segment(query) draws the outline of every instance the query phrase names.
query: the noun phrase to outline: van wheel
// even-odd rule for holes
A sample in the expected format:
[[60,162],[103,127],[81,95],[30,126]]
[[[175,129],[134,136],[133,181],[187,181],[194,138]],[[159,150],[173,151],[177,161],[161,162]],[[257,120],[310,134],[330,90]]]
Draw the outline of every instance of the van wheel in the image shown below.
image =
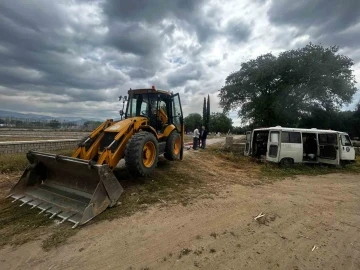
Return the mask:
[[340,160],[340,166],[343,168],[345,168],[348,163],[348,162],[344,160]]
[[289,167],[294,164],[294,160],[291,158],[283,158],[280,162],[280,166],[283,167]]

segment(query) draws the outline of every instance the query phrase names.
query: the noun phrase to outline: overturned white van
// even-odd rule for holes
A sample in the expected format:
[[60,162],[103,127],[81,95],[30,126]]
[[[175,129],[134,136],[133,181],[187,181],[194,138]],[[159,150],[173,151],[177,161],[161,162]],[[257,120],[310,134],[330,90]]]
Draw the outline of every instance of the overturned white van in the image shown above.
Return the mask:
[[291,128],[277,126],[275,127],[254,129],[254,130],[246,133],[245,155],[264,159],[270,162],[280,163],[284,165],[295,163],[321,163],[344,166],[355,161],[355,150],[347,133],[331,130]]

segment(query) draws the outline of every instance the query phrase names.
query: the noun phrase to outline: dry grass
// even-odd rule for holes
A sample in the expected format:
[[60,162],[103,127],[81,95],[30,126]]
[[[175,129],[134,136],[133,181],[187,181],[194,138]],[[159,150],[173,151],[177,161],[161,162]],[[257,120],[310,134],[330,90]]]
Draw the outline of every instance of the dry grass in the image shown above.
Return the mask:
[[322,165],[300,164],[296,164],[291,166],[287,168],[281,168],[278,164],[266,163],[261,165],[261,177],[263,181],[268,182],[273,182],[273,181],[290,177],[294,177],[298,175],[306,175],[313,176],[325,174],[336,173],[343,173],[360,174],[360,159],[358,156],[356,163],[348,165],[344,168],[338,166]]
[[[218,157],[227,162],[227,164],[223,164],[225,168],[230,166],[231,163],[235,174],[239,174],[239,169],[243,168],[247,173],[257,180],[252,183],[255,184],[262,183],[268,183],[299,175],[317,175],[335,173],[343,173],[360,174],[360,157],[357,157],[357,162],[353,164],[347,165],[344,169],[338,166],[302,164],[296,164],[287,168],[280,167],[279,164],[268,163],[242,156],[229,152],[223,151],[221,147],[217,146],[212,148],[212,152]],[[241,184],[245,183],[239,182]]]
[[[183,161],[169,162],[163,158],[159,159],[158,167],[150,177],[134,179],[125,169],[114,171],[125,191],[120,198],[119,203],[116,207],[110,208],[92,220],[92,224],[106,220],[110,220],[130,215],[156,205],[160,207],[165,207],[172,204],[181,204],[185,206],[193,203],[195,198],[211,199],[228,184],[239,184],[249,186],[259,185],[302,174],[311,175],[340,172],[345,173],[360,173],[360,167],[359,162],[344,169],[319,166],[310,166],[300,165],[284,169],[275,164],[265,164],[256,162],[249,158],[222,151],[220,145],[209,146],[206,150],[187,151]],[[6,244],[15,245],[36,239],[42,236],[42,246],[44,250],[49,250],[63,244],[80,229],[70,229],[70,224],[63,224],[56,226],[46,217],[37,215],[38,210],[31,210],[27,207],[18,207],[3,198],[0,202],[0,247]],[[64,150],[60,154],[69,154],[72,152]]]
[[[17,153],[13,154],[6,154],[0,155],[0,173],[8,173],[12,172],[23,171],[29,163],[26,157],[26,153]],[[53,153],[58,154],[69,156],[71,156],[73,149],[63,149],[59,150],[53,151]]]
[[[196,162],[194,163],[195,157],[189,155],[182,161],[169,162],[163,158],[160,158],[157,169],[150,177],[136,179],[132,178],[126,170],[121,170],[114,172],[125,190],[119,201],[120,205],[108,209],[100,215],[95,218],[91,223],[96,223],[105,220],[110,220],[130,215],[138,211],[141,211],[153,205],[165,206],[180,203],[184,205],[191,203],[193,199],[204,194],[213,194],[214,191],[211,186],[207,186],[202,177],[200,177],[202,170],[201,166],[197,166]],[[17,202],[12,204],[9,199],[2,199],[0,202],[0,221],[2,225],[0,228],[1,239],[0,246],[7,244],[13,245],[22,244],[29,241],[38,239],[41,235],[43,239],[42,246],[44,250],[49,250],[63,244],[80,229],[70,229],[70,224],[64,224],[57,226],[46,217],[42,215],[38,215],[39,210],[30,210],[28,206],[20,207]]]
[[51,224],[50,219],[42,215],[38,215],[39,211],[34,209],[29,209],[29,207],[19,207],[19,203],[11,203],[10,199],[6,200],[1,198],[0,203],[0,246],[3,246],[7,244],[16,245],[22,244],[27,242],[37,239],[45,233],[43,229]]

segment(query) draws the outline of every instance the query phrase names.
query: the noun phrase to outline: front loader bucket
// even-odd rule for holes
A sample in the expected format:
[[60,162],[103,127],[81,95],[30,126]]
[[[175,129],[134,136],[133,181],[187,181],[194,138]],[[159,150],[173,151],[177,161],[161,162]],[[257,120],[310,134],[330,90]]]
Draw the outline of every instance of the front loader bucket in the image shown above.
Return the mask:
[[22,201],[21,206],[28,204],[41,209],[41,213],[51,213],[51,218],[58,217],[63,219],[61,223],[67,220],[71,222],[75,223],[74,227],[84,224],[102,212],[108,207],[115,205],[123,190],[120,184],[112,172],[107,165],[93,165],[85,160],[58,155],[51,154],[34,151],[31,151],[26,154],[30,164],[25,170],[17,184],[11,189],[9,197]]

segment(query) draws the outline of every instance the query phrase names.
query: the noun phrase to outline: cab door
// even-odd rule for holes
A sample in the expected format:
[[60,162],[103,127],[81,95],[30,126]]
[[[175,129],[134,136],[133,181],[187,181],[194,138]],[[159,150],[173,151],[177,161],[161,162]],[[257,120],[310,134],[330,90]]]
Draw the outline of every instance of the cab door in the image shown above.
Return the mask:
[[267,150],[266,160],[273,162],[279,162],[280,144],[280,130],[270,130],[269,133],[268,141]]
[[180,134],[181,138],[180,158],[181,161],[183,159],[184,143],[184,122],[182,108],[179,94],[178,93],[171,96],[172,103],[171,110],[172,123],[174,124]]
[[249,156],[251,152],[251,145],[252,139],[251,141],[252,137],[251,139],[252,135],[252,132],[251,131],[247,131],[246,134],[246,141],[244,151],[244,156]]
[[349,136],[346,134],[342,134],[338,137],[340,137],[341,146],[340,147],[340,160],[348,160],[352,161],[355,160],[355,150],[353,146]]
[[322,163],[335,165],[339,164],[339,139],[337,135],[337,133],[319,133],[318,136],[318,162]]

